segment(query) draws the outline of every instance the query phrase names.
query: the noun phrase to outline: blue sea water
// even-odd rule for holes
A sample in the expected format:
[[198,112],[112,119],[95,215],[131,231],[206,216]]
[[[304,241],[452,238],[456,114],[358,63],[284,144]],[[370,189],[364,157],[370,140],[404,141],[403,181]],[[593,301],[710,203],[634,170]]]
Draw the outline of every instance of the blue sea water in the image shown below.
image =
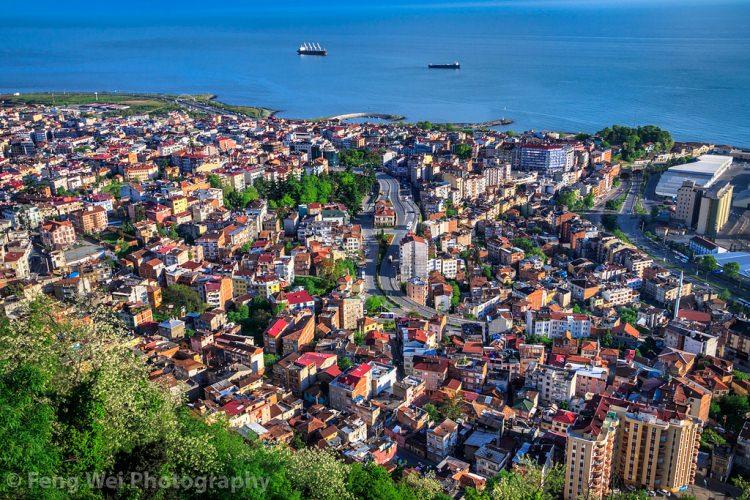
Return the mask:
[[[176,2],[135,0],[119,2],[5,0],[0,6],[0,93],[48,90],[107,90],[182,93],[214,93],[226,102],[271,107],[290,117],[316,117],[359,111],[404,114],[409,120],[482,121],[504,117],[514,118],[513,129],[595,130],[613,123],[633,124],[654,123],[671,130],[677,138],[750,146],[750,1],[633,0],[609,1],[579,0],[475,0],[294,1]],[[319,42],[329,49],[329,57],[300,57],[294,52],[302,41]],[[461,70],[427,70],[427,63],[461,61]]]

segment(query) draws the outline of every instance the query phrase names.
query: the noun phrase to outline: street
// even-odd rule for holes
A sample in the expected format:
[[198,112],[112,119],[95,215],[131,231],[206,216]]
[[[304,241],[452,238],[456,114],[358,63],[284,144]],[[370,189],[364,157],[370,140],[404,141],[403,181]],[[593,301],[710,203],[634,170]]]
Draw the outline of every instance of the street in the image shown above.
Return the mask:
[[[415,232],[419,221],[419,209],[411,197],[401,196],[399,183],[397,179],[387,174],[380,172],[376,174],[379,187],[378,199],[388,199],[393,205],[397,217],[396,227],[391,230],[385,230],[386,233],[394,234],[394,238],[385,255],[378,273],[377,262],[379,243],[377,236],[381,230],[374,227],[374,221],[372,211],[372,203],[368,203],[363,209],[365,213],[360,218],[367,254],[365,268],[365,278],[367,295],[381,295],[381,291],[398,308],[392,308],[394,313],[405,315],[413,311],[427,318],[434,316],[438,311],[430,307],[421,305],[409,299],[401,289],[399,280],[397,279],[399,262],[399,241],[409,232]],[[455,315],[448,315],[448,324],[459,327],[464,323],[478,323]],[[376,280],[381,284],[379,290]]]

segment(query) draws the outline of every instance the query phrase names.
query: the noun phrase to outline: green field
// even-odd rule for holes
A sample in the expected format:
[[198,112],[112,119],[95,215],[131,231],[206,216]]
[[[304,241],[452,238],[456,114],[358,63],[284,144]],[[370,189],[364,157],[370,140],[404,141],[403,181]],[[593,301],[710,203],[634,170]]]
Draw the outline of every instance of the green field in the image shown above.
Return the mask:
[[86,92],[45,92],[41,93],[26,93],[18,95],[0,94],[0,101],[9,102],[15,104],[22,104],[52,106],[65,106],[84,105],[97,103],[106,104],[115,104],[129,106],[125,109],[112,111],[111,115],[126,116],[145,114],[163,115],[173,111],[184,109],[192,115],[200,115],[204,113],[186,107],[175,101],[179,98],[184,101],[192,100],[202,105],[246,115],[257,118],[264,118],[273,114],[272,110],[258,107],[229,105],[215,100],[215,96],[210,94],[186,95],[177,96],[164,94],[112,93],[101,92],[97,94]]

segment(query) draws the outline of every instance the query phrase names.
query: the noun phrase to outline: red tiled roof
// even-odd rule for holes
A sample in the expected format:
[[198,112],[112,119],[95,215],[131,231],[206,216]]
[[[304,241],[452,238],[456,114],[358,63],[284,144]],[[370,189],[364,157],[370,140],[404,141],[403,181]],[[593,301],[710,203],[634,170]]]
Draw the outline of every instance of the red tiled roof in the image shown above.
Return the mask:
[[678,313],[678,317],[684,319],[691,321],[695,321],[703,323],[707,323],[711,321],[711,316],[709,313],[687,309],[680,309]]
[[286,294],[286,299],[290,305],[295,305],[308,303],[314,300],[307,291],[303,290],[302,291],[292,292]]
[[274,322],[272,326],[268,328],[267,334],[271,337],[276,337],[281,334],[288,325],[288,323],[282,318],[280,318]]
[[301,355],[294,363],[300,366],[307,366],[311,364],[315,364],[317,366],[321,366],[324,362],[332,357],[335,357],[335,354],[329,354],[313,352],[309,352]]

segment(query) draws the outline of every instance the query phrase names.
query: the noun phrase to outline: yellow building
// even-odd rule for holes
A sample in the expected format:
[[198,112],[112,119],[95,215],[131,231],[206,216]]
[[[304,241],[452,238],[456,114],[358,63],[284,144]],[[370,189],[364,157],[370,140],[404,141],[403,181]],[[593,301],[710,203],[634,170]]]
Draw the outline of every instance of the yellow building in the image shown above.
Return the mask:
[[566,473],[564,491],[564,500],[572,500],[580,498],[602,499],[608,495],[612,483],[622,487],[632,486],[638,489],[678,491],[683,487],[694,483],[703,421],[694,417],[669,410],[659,409],[608,397],[602,397],[592,415],[585,419],[580,417],[569,429],[566,450]]
[[180,214],[186,212],[188,208],[188,199],[183,196],[177,196],[170,199],[170,207],[173,214]]
[[720,232],[726,224],[728,220],[732,202],[733,188],[732,184],[727,181],[714,185],[703,194],[701,201],[696,230],[696,234],[706,234],[714,236]]
[[616,475],[624,485],[651,490],[665,490],[676,492],[683,486],[694,483],[702,423],[697,418],[664,412],[647,413],[642,412],[621,414],[616,456]]

